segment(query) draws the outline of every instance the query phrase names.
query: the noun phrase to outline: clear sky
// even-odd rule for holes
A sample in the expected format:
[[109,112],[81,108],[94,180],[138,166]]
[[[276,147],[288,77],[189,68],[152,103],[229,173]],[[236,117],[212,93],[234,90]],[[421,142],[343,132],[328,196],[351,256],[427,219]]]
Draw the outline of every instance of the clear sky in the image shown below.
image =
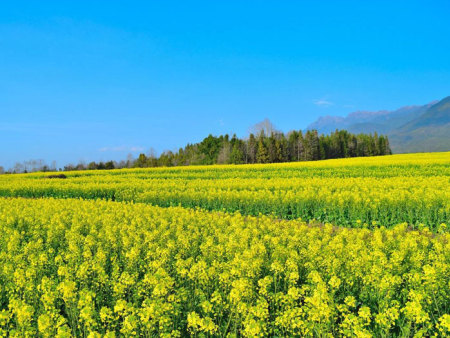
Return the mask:
[[122,159],[130,152],[135,153],[153,147],[159,152],[199,141],[209,134],[234,133],[244,137],[251,125],[267,117],[281,130],[302,129],[318,117],[325,115],[344,115],[352,111],[390,109],[412,104],[421,104],[450,95],[450,1],[140,1],[14,1],[0,2],[0,164],[8,168],[18,161],[34,159],[56,160],[59,167],[70,162],[97,160]]

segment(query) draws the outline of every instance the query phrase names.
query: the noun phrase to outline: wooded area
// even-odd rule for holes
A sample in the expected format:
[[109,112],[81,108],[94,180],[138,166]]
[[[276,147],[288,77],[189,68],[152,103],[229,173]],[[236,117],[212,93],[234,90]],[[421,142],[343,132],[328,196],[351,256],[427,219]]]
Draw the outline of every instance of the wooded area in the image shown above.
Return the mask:
[[148,154],[140,154],[136,160],[118,163],[118,165],[111,161],[106,163],[89,163],[86,169],[109,169],[113,167],[146,167],[227,164],[277,163],[282,162],[321,160],[326,159],[386,155],[391,154],[388,138],[382,135],[372,134],[363,134],[355,135],[343,130],[335,132],[329,135],[320,135],[314,130],[305,132],[299,131],[293,131],[287,134],[274,131],[269,134],[263,130],[257,135],[251,133],[247,139],[239,139],[234,134],[231,138],[228,134],[216,137],[211,134],[199,143],[187,145],[176,152],[169,151],[163,152],[158,158],[152,151]]
[[[256,126],[247,139],[241,139],[234,135],[230,137],[228,134],[217,136],[210,135],[198,143],[187,145],[176,152],[166,151],[157,156],[155,151],[151,150],[147,154],[141,153],[136,160],[130,154],[126,160],[118,161],[97,162],[69,164],[60,169],[65,171],[82,170],[96,170],[141,167],[182,166],[193,165],[234,164],[274,163],[300,161],[311,161],[338,158],[374,156],[392,154],[387,136],[375,134],[353,134],[343,130],[338,130],[328,135],[319,135],[316,130],[303,131],[292,131],[286,134],[275,130],[269,121],[265,120]],[[56,171],[56,163],[49,166],[41,160],[32,160],[17,164],[8,173],[44,171]]]

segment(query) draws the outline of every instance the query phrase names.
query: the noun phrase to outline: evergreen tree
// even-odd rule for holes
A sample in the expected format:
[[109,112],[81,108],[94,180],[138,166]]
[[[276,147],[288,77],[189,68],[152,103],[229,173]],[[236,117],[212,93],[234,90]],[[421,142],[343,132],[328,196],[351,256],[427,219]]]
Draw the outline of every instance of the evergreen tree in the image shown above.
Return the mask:
[[305,159],[305,142],[303,136],[302,131],[299,131],[297,138],[297,161],[300,161]]
[[142,168],[147,166],[147,158],[145,154],[141,153],[138,158],[135,162],[134,166]]
[[318,134],[316,130],[312,130],[314,131],[307,131],[305,138],[306,160],[316,160],[320,159],[320,155],[319,140]]
[[230,156],[230,163],[235,164],[240,164],[244,163],[244,155],[239,145],[237,144],[235,144],[232,149]]
[[256,162],[259,163],[269,163],[269,156],[268,151],[263,141],[263,137],[262,134],[258,142],[258,145],[256,157]]
[[283,149],[282,140],[275,140],[275,157],[274,162],[283,162],[284,158],[284,151]]
[[257,148],[258,146],[256,138],[255,138],[254,134],[251,133],[249,136],[249,140],[247,142],[247,163],[256,163],[256,158]]
[[105,163],[105,169],[110,170],[115,168],[114,162],[113,161],[109,161]]
[[347,145],[348,153],[349,157],[353,157],[357,156],[357,140],[356,136],[352,135],[350,135],[349,139],[348,137]]
[[297,144],[298,138],[298,134],[296,131],[292,131],[288,133],[287,143],[288,161],[293,161],[298,160],[297,157],[297,152],[298,142]]

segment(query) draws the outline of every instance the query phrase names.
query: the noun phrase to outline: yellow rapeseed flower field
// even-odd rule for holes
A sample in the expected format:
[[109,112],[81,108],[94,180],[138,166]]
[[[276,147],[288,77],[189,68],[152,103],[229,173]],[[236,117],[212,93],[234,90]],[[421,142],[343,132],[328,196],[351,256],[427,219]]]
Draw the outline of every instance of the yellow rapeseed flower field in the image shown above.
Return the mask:
[[433,234],[428,230],[410,231],[405,223],[389,229],[352,229],[330,225],[309,225],[298,220],[285,221],[266,216],[256,217],[173,207],[165,208],[121,202],[44,199],[2,199],[0,203],[0,333],[6,336],[98,336],[102,335],[149,336],[181,336],[189,334],[263,336],[270,335],[293,336],[336,336],[439,335],[449,334],[450,274],[450,233]]
[[389,226],[404,222],[416,228],[426,226],[436,230],[443,223],[448,225],[450,218],[450,152],[446,153],[416,154],[329,160],[324,161],[258,165],[203,166],[102,171],[68,172],[68,179],[45,179],[46,173],[0,176],[0,196],[11,197],[40,197],[101,199],[142,202],[160,206],[200,207],[204,209],[233,212],[238,211],[246,215],[272,214],[279,218],[313,220],[352,227],[373,227],[380,225]]
[[334,336],[382,337],[391,336],[450,336],[450,233],[447,228],[450,215],[450,153],[387,156],[284,164],[194,167],[70,172],[67,179],[48,179],[48,173],[0,176],[0,332],[0,336],[24,337],[41,336],[45,337],[186,336]]

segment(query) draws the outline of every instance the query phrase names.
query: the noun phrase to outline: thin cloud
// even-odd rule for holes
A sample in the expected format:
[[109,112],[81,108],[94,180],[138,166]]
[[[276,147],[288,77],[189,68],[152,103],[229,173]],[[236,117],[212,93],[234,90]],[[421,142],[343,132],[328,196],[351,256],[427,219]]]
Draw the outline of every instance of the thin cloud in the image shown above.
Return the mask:
[[117,146],[115,147],[103,147],[98,150],[101,152],[137,152],[144,151],[144,147],[136,146],[130,146],[132,147],[124,146]]
[[334,105],[334,103],[325,99],[316,99],[315,101],[314,99],[314,104],[321,107],[328,107]]

